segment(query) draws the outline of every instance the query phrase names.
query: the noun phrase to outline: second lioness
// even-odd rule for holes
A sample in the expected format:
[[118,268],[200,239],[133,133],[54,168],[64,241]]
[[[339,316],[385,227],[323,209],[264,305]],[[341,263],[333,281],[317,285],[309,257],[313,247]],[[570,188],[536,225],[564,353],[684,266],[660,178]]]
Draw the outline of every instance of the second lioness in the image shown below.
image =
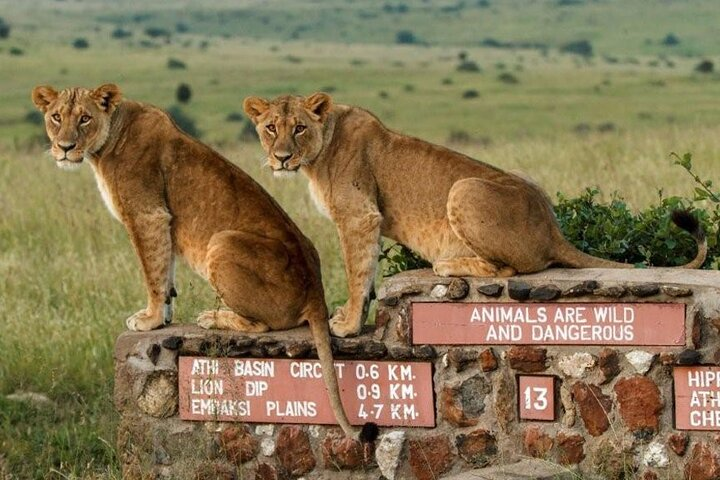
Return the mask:
[[[271,168],[278,174],[300,170],[307,175],[311,194],[321,210],[337,224],[349,287],[349,301],[332,317],[331,328],[335,336],[355,335],[361,328],[378,260],[380,236],[384,235],[405,244],[431,262],[436,273],[445,276],[503,276],[540,271],[550,266],[627,268],[632,266],[596,258],[579,251],[562,236],[546,193],[530,181],[437,145],[388,130],[375,116],[359,108],[334,104],[327,94],[317,93],[309,97],[283,96],[270,101],[255,97],[245,98],[244,109],[255,124]],[[695,236],[699,247],[697,257],[684,267],[697,268],[703,263],[707,250],[702,231],[692,217],[679,215],[680,223]]]
[[308,322],[313,335],[332,407],[338,421],[347,434],[353,433],[342,408],[332,356],[318,254],[312,244],[263,188],[239,168],[208,147],[178,129],[166,113],[152,106],[123,99],[117,85],[105,84],[95,89],[71,88],[58,91],[48,86],[37,86],[32,93],[33,102],[44,115],[47,134],[51,142],[51,153],[60,168],[74,168],[87,161],[93,169],[102,197],[110,211],[126,228],[140,261],[147,291],[147,307],[126,319],[129,330],[148,331],[170,322],[174,287],[174,264],[176,255],[184,257],[191,267],[210,283],[228,309],[209,310],[200,314],[197,323],[206,328],[221,328],[247,332],[260,332],[293,328]]

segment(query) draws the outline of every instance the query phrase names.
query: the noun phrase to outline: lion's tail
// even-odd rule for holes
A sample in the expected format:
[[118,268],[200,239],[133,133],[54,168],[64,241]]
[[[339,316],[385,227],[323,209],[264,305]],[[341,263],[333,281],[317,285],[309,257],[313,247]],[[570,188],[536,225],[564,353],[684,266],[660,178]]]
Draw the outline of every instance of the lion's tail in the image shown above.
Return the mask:
[[[697,243],[697,253],[694,259],[687,263],[674,268],[694,269],[701,267],[705,260],[708,252],[706,235],[702,227],[696,217],[686,210],[675,210],[672,214],[672,221],[680,228],[690,233]],[[595,257],[585,253],[579,250],[564,238],[562,244],[556,263],[566,266],[576,268],[633,268],[632,264],[621,263]]]
[[309,325],[313,336],[322,370],[324,380],[330,401],[331,407],[339,424],[346,436],[353,438],[357,438],[357,433],[350,424],[341,401],[340,392],[336,371],[334,366],[329,328],[327,318],[313,318],[309,320]]

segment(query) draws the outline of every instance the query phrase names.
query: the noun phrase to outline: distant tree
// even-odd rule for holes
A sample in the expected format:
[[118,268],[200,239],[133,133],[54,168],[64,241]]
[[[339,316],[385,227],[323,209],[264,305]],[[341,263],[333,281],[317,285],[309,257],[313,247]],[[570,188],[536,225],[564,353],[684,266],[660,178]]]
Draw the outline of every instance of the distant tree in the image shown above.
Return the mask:
[[490,3],[489,0],[477,0],[476,5],[479,8],[486,8],[490,7]]
[[675,46],[679,44],[680,44],[680,40],[676,35],[672,33],[668,33],[664,38],[661,43],[666,46]]
[[695,67],[695,71],[701,73],[712,73],[714,70],[714,64],[712,61],[708,60],[703,60]]
[[471,99],[478,98],[480,95],[478,91],[474,89],[470,89],[465,91],[462,93],[462,98],[465,99]]
[[5,18],[0,17],[0,39],[5,39],[9,37],[10,31],[10,25],[3,19]]
[[162,37],[169,38],[171,34],[168,30],[163,28],[157,27],[147,27],[144,32],[148,36],[152,38],[158,38]]
[[188,134],[195,137],[199,137],[201,133],[197,127],[194,119],[184,112],[179,105],[174,105],[167,109],[167,112],[174,122],[179,128]]
[[184,23],[180,22],[176,24],[175,29],[177,33],[186,33],[190,30],[188,25]]
[[465,60],[460,63],[456,68],[457,71],[464,72],[480,72],[481,68],[478,66],[476,62],[469,60]]
[[465,51],[460,51],[458,54],[458,58],[460,61],[461,62],[465,62],[468,58],[468,53]]
[[42,125],[44,122],[44,115],[40,111],[36,110],[31,110],[27,112],[24,118],[25,122],[35,125]]
[[503,72],[498,76],[498,80],[504,83],[509,84],[517,84],[519,83],[519,79],[513,74],[509,72]]
[[228,122],[242,122],[246,119],[245,118],[243,114],[239,112],[231,112],[226,116],[225,121]]
[[172,58],[169,58],[167,64],[167,68],[172,70],[175,69],[185,69],[187,68],[186,63],[178,59],[174,58],[170,57]]
[[562,46],[560,49],[561,52],[574,54],[582,56],[587,58],[593,56],[593,48],[591,43],[587,40],[580,40],[578,41],[570,42]]
[[128,30],[124,30],[124,29],[120,27],[116,27],[111,33],[111,37],[116,39],[120,39],[127,38],[132,36],[132,32]]
[[190,100],[192,96],[192,91],[189,85],[185,83],[178,84],[176,91],[176,97],[177,101],[183,104],[187,104]]
[[396,43],[401,44],[412,44],[419,43],[415,35],[412,31],[408,30],[401,30],[396,33]]
[[86,49],[90,46],[88,41],[84,38],[78,38],[73,41],[72,46],[76,49]]
[[24,50],[21,49],[17,47],[11,47],[9,50],[10,55],[17,56],[25,55],[24,54]]

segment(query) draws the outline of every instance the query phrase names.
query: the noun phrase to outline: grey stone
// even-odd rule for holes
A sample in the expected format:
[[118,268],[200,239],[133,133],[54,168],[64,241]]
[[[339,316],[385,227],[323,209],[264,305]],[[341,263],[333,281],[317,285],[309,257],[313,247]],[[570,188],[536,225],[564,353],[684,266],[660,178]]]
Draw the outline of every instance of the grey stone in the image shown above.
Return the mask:
[[628,287],[629,292],[633,295],[641,298],[656,295],[659,293],[660,289],[659,285],[650,283],[645,284],[633,285]]
[[174,415],[177,410],[178,404],[178,386],[177,373],[170,371],[155,371],[146,378],[142,391],[137,400],[138,408],[148,415],[159,418],[165,418]]
[[529,295],[529,299],[533,300],[542,301],[551,301],[559,298],[561,294],[561,290],[557,286],[553,285],[542,285],[531,289]]
[[625,287],[617,285],[613,285],[615,286],[601,287],[593,291],[593,295],[611,298],[619,298],[625,295],[626,291]]
[[653,361],[657,354],[655,354],[640,350],[634,350],[625,354],[626,359],[634,368],[637,372],[643,375],[649,371],[652,365]]
[[661,287],[662,292],[667,295],[673,297],[685,297],[693,295],[693,290],[689,288],[665,285]]
[[690,349],[685,349],[678,355],[677,360],[677,364],[682,365],[696,365],[702,362],[702,354],[696,350]]
[[441,298],[445,298],[446,295],[448,291],[448,287],[445,285],[439,284],[434,286],[430,293],[431,297],[440,299]]
[[153,343],[148,348],[146,352],[146,354],[148,358],[153,365],[157,365],[157,363],[159,356],[161,352],[161,346],[157,344]]
[[524,282],[515,280],[508,280],[508,295],[513,299],[519,301],[523,301],[529,298],[532,287],[528,284]]
[[449,299],[455,300],[459,300],[464,298],[468,295],[469,291],[469,287],[468,282],[461,278],[453,278],[450,283],[446,294]]
[[502,284],[492,283],[494,284],[481,285],[475,289],[481,294],[490,297],[500,297],[503,291],[504,287]]
[[584,377],[587,370],[595,366],[596,360],[594,356],[585,352],[578,352],[568,356],[561,357],[558,362],[558,367],[566,377],[579,378]]
[[589,280],[573,286],[567,289],[562,292],[562,296],[569,297],[575,297],[591,295],[599,286],[598,282],[593,280]]
[[169,350],[177,350],[182,347],[183,343],[183,338],[178,336],[173,336],[166,338],[161,342],[161,346]]
[[422,360],[431,360],[437,358],[437,353],[434,347],[430,345],[421,345],[419,346],[413,347],[412,351],[412,355],[417,359]]
[[375,451],[375,456],[377,464],[383,476],[389,480],[395,480],[396,471],[400,461],[400,457],[405,441],[405,431],[392,431],[382,436]]
[[650,467],[665,468],[670,464],[665,445],[656,440],[649,444],[642,457],[642,464]]
[[384,305],[392,307],[396,306],[399,302],[399,297],[394,295],[383,299],[382,301]]

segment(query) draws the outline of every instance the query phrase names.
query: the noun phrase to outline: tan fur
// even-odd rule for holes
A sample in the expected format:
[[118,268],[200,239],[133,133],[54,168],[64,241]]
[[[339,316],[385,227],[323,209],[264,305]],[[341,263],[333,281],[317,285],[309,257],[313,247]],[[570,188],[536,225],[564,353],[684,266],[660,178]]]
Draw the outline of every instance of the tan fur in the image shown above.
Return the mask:
[[[390,131],[370,113],[358,108],[334,104],[327,94],[317,93],[309,97],[283,96],[270,101],[255,97],[245,98],[244,109],[254,122],[270,166],[275,172],[302,171],[308,178],[313,196],[336,223],[344,257],[350,295],[347,302],[331,319],[331,331],[338,336],[355,335],[361,330],[376,268],[381,235],[403,243],[434,264],[435,273],[445,276],[508,276],[539,271],[551,266],[629,268],[633,266],[592,257],[577,250],[562,236],[547,195],[531,181],[431,143]],[[707,246],[698,233],[698,256],[684,267],[697,269],[704,261]]]
[[175,255],[183,256],[194,269],[209,281],[229,310],[209,311],[199,314],[198,323],[204,328],[222,328],[248,332],[290,329],[308,321],[315,340],[332,405],[339,423],[347,434],[352,433],[340,401],[329,336],[327,307],[325,303],[318,254],[310,242],[270,196],[243,171],[206,146],[180,131],[165,113],[155,107],[121,99],[120,90],[114,85],[104,85],[94,90],[72,88],[58,92],[47,86],[36,87],[32,94],[33,102],[45,115],[46,129],[52,144],[51,153],[59,166],[78,165],[87,158],[95,172],[102,195],[110,210],[126,227],[141,264],[147,292],[147,306],[127,319],[128,329],[146,331],[171,322]]

